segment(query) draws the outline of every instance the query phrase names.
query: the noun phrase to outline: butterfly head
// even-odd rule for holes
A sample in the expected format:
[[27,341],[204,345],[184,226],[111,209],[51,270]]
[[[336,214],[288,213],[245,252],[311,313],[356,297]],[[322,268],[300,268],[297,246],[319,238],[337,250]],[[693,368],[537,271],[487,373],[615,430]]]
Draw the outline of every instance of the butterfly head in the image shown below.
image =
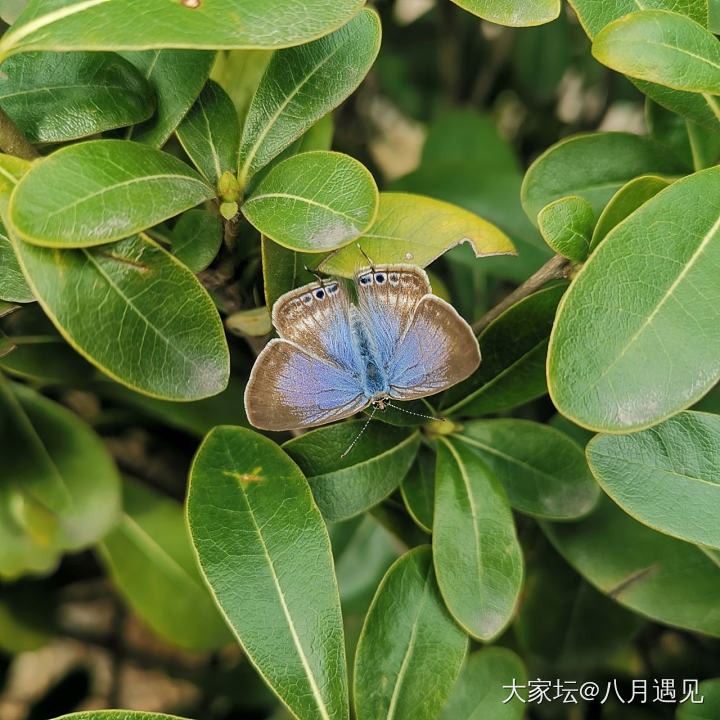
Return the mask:
[[371,404],[374,410],[378,410],[385,411],[391,398],[384,394],[380,396],[376,396],[371,400]]

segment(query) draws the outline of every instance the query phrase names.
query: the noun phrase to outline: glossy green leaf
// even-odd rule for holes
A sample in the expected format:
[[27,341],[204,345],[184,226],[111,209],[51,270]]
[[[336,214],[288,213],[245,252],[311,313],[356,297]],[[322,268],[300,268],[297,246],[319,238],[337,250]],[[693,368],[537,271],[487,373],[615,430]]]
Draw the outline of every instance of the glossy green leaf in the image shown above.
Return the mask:
[[150,713],[138,711],[126,710],[96,710],[84,712],[73,713],[56,718],[53,720],[187,720],[178,716],[156,713]]
[[533,0],[533,2],[525,2],[521,0],[453,0],[454,3],[466,10],[484,19],[494,23],[516,27],[540,25],[551,21],[558,17],[561,7],[560,0]]
[[86,49],[90,50],[123,48],[172,47],[204,48],[231,47],[240,48],[283,47],[306,42],[333,30],[352,17],[363,4],[362,0],[305,0],[303,6],[288,5],[286,0],[246,0],[240,5],[234,0],[216,0],[198,5],[175,3],[148,4],[146,0],[32,0],[0,43],[0,62],[6,54],[32,49],[53,50]]
[[306,476],[316,502],[326,521],[336,521],[351,517],[377,504],[393,492],[408,471],[416,455],[419,443],[419,432],[372,422],[347,455],[341,457],[356,437],[365,423],[365,419],[317,428],[285,443],[283,448],[298,465]]
[[191,534],[205,578],[250,661],[299,720],[341,720],[349,717],[342,622],[328,534],[305,479],[296,465],[270,440],[250,430],[228,426],[215,428],[204,440],[192,465],[188,495],[188,517]]
[[4,226],[0,220],[0,300],[23,303],[33,302],[34,297],[25,280]]
[[578,196],[567,196],[554,201],[540,211],[537,218],[539,228],[547,244],[557,253],[577,262],[584,262],[590,250],[590,241],[595,223],[595,216],[592,207],[588,201]]
[[612,229],[651,198],[670,184],[670,180],[654,175],[644,175],[630,181],[619,189],[607,204],[600,216],[593,232],[591,244],[593,250]]
[[223,88],[211,79],[206,84],[196,101],[175,131],[189,157],[211,185],[217,187],[219,178],[224,171],[236,172],[240,132],[238,116],[232,101]]
[[242,205],[242,213],[263,235],[292,250],[322,252],[345,245],[355,239],[369,227],[377,214],[378,197],[377,188],[371,174],[361,163],[344,154],[324,151],[314,151],[292,156],[272,169]]
[[[510,691],[502,687],[515,681],[518,686],[525,686],[527,682],[527,673],[521,658],[509,649],[501,647],[489,647],[470,654],[466,659],[459,677],[448,700],[436,720],[521,720],[525,713],[525,704],[515,697],[506,702]],[[524,698],[524,691],[520,688],[519,693]]]
[[587,514],[596,505],[600,492],[588,468],[580,447],[563,433],[547,425],[520,419],[495,419],[473,421],[465,424],[457,438],[481,457],[504,487],[512,506],[516,509],[537,517],[549,519],[573,519]]
[[141,234],[100,248],[58,251],[17,241],[15,247],[34,294],[49,317],[66,340],[88,360],[112,378],[138,391],[160,398],[178,400],[195,400],[218,393],[227,385],[229,373],[229,355],[221,321],[211,299],[189,270],[171,255]]
[[317,279],[304,267],[312,269],[318,264],[318,258],[323,258],[322,254],[295,252],[263,236],[261,243],[262,253],[264,292],[267,307],[271,308],[281,295],[299,286],[312,282]]
[[692,404],[716,383],[720,375],[720,287],[716,281],[716,270],[720,260],[720,216],[716,203],[707,200],[720,194],[720,169],[714,168],[697,173],[671,184],[614,229],[589,258],[560,304],[548,351],[548,378],[550,394],[556,407],[573,421],[588,428],[603,431],[627,431],[647,427]]
[[434,564],[440,591],[452,615],[465,630],[476,638],[487,641],[499,634],[510,620],[516,608],[523,581],[523,555],[517,538],[513,517],[504,490],[489,468],[467,444],[441,437],[438,442],[435,487],[435,502],[432,543]]
[[716,519],[720,516],[720,416],[706,413],[683,412],[648,430],[626,435],[598,435],[589,444],[586,451],[591,470],[607,494],[634,518],[659,531],[693,543],[720,549],[720,526]]
[[[592,53],[595,58],[612,69],[643,80],[655,82],[673,88],[692,92],[716,94],[720,93],[720,41],[700,24],[682,14],[660,10],[644,10],[630,13],[604,27],[593,40]],[[716,108],[720,120],[720,105],[713,99]]]
[[720,714],[720,678],[713,678],[699,683],[698,688],[698,696],[703,698],[702,703],[694,703],[687,701],[677,707],[676,720],[711,720]]
[[623,16],[639,10],[667,10],[684,14],[702,25],[707,26],[708,20],[708,0],[615,0],[599,3],[594,0],[569,0],[588,36],[593,39],[606,25]]
[[578,669],[595,667],[629,645],[643,625],[643,619],[604,595],[583,579],[540,537],[540,543],[533,540],[528,562],[528,571],[522,604],[514,625],[515,634],[525,656],[529,655],[555,668],[559,668],[576,676]]
[[133,52],[123,52],[122,55],[140,71],[154,91],[157,107],[153,117],[129,131],[126,138],[158,148],[163,146],[198,97],[208,77],[215,56],[214,52],[197,50],[167,49],[153,49]]
[[563,283],[545,288],[525,298],[508,309],[492,322],[478,337],[482,358],[481,364],[472,376],[443,394],[441,404],[443,415],[484,415],[511,408],[529,401],[546,393],[545,363],[549,338],[558,304],[568,285]]
[[240,144],[240,178],[242,183],[276,156],[314,123],[338,105],[356,89],[374,61],[379,49],[381,32],[379,18],[374,11],[365,9],[343,27],[333,33],[311,43],[277,52],[272,57],[249,108]]
[[155,110],[155,98],[151,87],[133,65],[113,52],[79,53],[33,52],[11,57],[3,63],[0,78],[0,107],[7,112],[30,142],[59,142],[87,136],[111,129],[130,125],[146,120]]
[[10,155],[0,154],[0,217],[5,223],[7,220],[7,212],[10,197],[16,185],[32,164],[26,160]]
[[414,462],[400,486],[402,497],[409,514],[420,528],[428,533],[432,532],[434,508],[435,476],[435,462],[434,453],[427,448],[421,446]]
[[467,637],[449,614],[440,595],[434,576],[430,546],[421,546],[405,554],[391,567],[379,587],[367,615],[355,657],[354,690],[356,720],[434,720],[450,693],[460,670],[467,649]]
[[205,210],[193,209],[182,214],[174,226],[170,237],[172,254],[194,273],[200,272],[208,267],[218,253],[223,238],[223,229],[220,217]]
[[529,218],[535,223],[538,213],[549,203],[568,195],[577,195],[588,200],[597,216],[616,191],[627,182],[639,175],[651,173],[670,174],[682,173],[684,169],[680,161],[660,145],[648,138],[628,133],[614,132],[603,132],[576,136],[559,142],[543,153],[529,168],[523,181],[522,192],[523,207]]
[[232,637],[200,575],[185,521],[182,508],[178,503],[135,481],[125,479],[123,497],[124,510],[119,525],[100,543],[100,553],[112,579],[129,605],[152,629],[169,642],[191,650],[204,651],[219,648],[231,642]]
[[656,532],[637,522],[606,498],[602,500],[597,510],[586,518],[574,523],[543,523],[542,527],[556,548],[584,578],[615,601],[658,622],[720,637],[720,608],[716,600],[720,592],[720,566],[700,549],[690,544]]
[[97,140],[64,147],[32,166],[17,185],[11,197],[8,212],[13,231],[26,242],[49,247],[85,247],[117,240],[156,224],[214,196],[214,192],[197,173],[175,157],[140,144],[117,140]]
[[117,471],[107,451],[98,437],[81,421],[69,411],[25,386],[9,382],[0,376],[0,453],[3,469],[3,481],[0,487],[0,577],[13,579],[27,572],[44,573],[53,569],[64,551],[76,551],[96,542],[106,534],[117,520],[120,507],[120,489]]
[[[472,247],[476,257],[514,253],[513,244],[501,230],[482,218],[461,208],[445,202],[422,196],[403,193],[381,193],[377,218],[360,240],[364,252],[376,263],[411,263],[424,267],[451,248],[462,243],[469,243]],[[330,256],[318,266],[324,272],[344,277],[352,277],[359,267],[367,265],[367,261],[354,243]]]

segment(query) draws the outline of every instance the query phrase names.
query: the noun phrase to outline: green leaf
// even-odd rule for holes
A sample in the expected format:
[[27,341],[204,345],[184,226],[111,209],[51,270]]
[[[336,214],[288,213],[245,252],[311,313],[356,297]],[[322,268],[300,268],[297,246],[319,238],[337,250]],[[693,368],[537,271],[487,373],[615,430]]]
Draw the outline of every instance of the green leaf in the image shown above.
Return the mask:
[[370,68],[379,50],[381,29],[379,18],[373,10],[365,9],[343,27],[333,33],[311,43],[276,52],[269,64],[249,108],[240,145],[240,180],[243,185],[250,176],[270,161],[314,123],[338,105],[355,90]]
[[139,711],[119,710],[97,710],[91,711],[67,714],[53,720],[186,720],[185,718],[157,713],[148,713]]
[[428,533],[432,532],[434,508],[435,464],[434,454],[427,448],[421,446],[414,462],[407,474],[400,484],[400,488],[403,500],[409,514],[421,529]]
[[451,691],[461,667],[467,649],[467,637],[450,616],[439,593],[433,571],[430,546],[421,546],[410,551],[394,563],[379,586],[365,620],[355,659],[354,695],[357,720],[434,720]]
[[[372,225],[362,237],[359,243],[374,263],[411,263],[424,267],[451,248],[462,243],[469,243],[472,247],[476,257],[514,253],[512,242],[501,230],[482,218],[461,208],[442,201],[422,196],[403,193],[381,193],[377,217]],[[343,277],[352,277],[359,267],[367,265],[367,261],[354,244],[331,255],[318,266],[324,272]]]
[[648,430],[627,435],[598,435],[589,444],[586,451],[591,470],[607,494],[630,515],[654,529],[690,542],[720,549],[720,529],[717,519],[720,514],[720,416],[706,413],[683,412]]
[[124,511],[119,525],[100,544],[100,553],[113,581],[134,611],[159,635],[170,642],[190,650],[204,651],[221,648],[233,639],[200,575],[181,507],[178,503],[137,482],[126,479],[124,483]]
[[7,222],[7,210],[10,197],[17,183],[28,170],[31,166],[30,162],[10,155],[0,154],[0,216],[4,222]]
[[590,240],[595,224],[595,216],[592,207],[588,201],[578,196],[567,196],[554,201],[541,210],[537,218],[539,228],[547,244],[557,253],[577,262],[585,262],[590,250]]
[[560,15],[561,5],[560,0],[533,0],[533,2],[524,2],[524,0],[466,0],[453,0],[453,2],[462,8],[484,19],[494,23],[515,27],[534,26],[552,21]]
[[219,427],[212,430],[202,443],[191,469],[187,503],[189,526],[204,576],[249,659],[290,710],[300,720],[337,720],[349,717],[342,622],[328,534],[304,477],[296,465],[270,440],[250,430],[234,427]]
[[344,154],[324,151],[314,151],[292,156],[272,169],[242,206],[242,213],[261,233],[287,248],[298,251],[326,251],[349,243],[369,227],[377,212],[378,197],[377,188],[371,174],[361,163]]
[[8,211],[12,229],[25,241],[48,247],[86,247],[120,239],[156,224],[214,196],[214,191],[188,166],[173,156],[140,144],[117,140],[98,140],[66,146],[34,164],[19,182],[12,194]]
[[460,625],[475,638],[487,641],[499,635],[515,612],[523,580],[523,556],[516,534],[513,517],[503,488],[487,466],[466,444],[440,436],[438,441],[435,487],[435,503],[432,546],[435,569],[440,590],[449,610]]
[[135,236],[111,245],[95,248],[62,251],[36,247],[17,240],[15,248],[32,289],[46,313],[66,340],[88,360],[112,378],[136,390],[162,399],[195,400],[219,393],[227,384],[229,373],[229,355],[221,321],[211,299],[189,270],[171,255],[145,236]]
[[658,622],[720,637],[720,617],[717,601],[720,591],[720,566],[698,547],[656,532],[635,521],[608,499],[604,499],[593,514],[576,523],[542,524],[543,529],[559,552],[588,581],[615,601]]
[[0,300],[12,302],[27,303],[34,301],[34,297],[25,280],[4,226],[0,220]]
[[147,0],[129,0],[119,3],[102,0],[32,0],[0,43],[0,63],[4,55],[30,49],[55,50],[85,49],[90,50],[123,48],[172,47],[202,48],[213,47],[243,48],[282,47],[303,43],[333,30],[351,18],[363,4],[362,0],[305,0],[302,6],[290,5],[284,0],[246,0],[240,5],[234,0],[216,0],[195,6],[172,3],[148,5]]
[[[662,10],[643,10],[630,13],[604,27],[595,37],[592,47],[592,54],[600,62],[617,71],[639,79],[650,81],[676,89],[693,92],[716,94],[720,93],[720,41],[702,25],[683,15]],[[720,120],[720,106],[715,98],[711,100]]]
[[545,288],[523,299],[509,308],[491,323],[478,337],[482,358],[480,366],[472,376],[442,394],[441,408],[445,415],[478,416],[509,409],[547,393],[545,365],[548,344],[557,306],[568,285],[562,283]]
[[515,634],[525,656],[530,655],[555,668],[560,668],[567,672],[577,673],[580,668],[593,668],[627,647],[644,624],[642,618],[619,605],[584,580],[551,548],[546,540],[541,537],[539,543],[533,539],[528,565],[528,574],[521,607],[514,626]]
[[525,713],[525,704],[516,698],[505,702],[510,692],[502,686],[508,685],[514,680],[518,686],[525,686],[527,682],[527,673],[521,658],[509,649],[501,647],[490,647],[471,653],[466,660],[456,684],[448,700],[436,720],[522,720]]
[[662,191],[612,230],[585,264],[561,302],[548,350],[548,379],[551,398],[558,410],[578,424],[598,431],[627,431],[645,428],[692,404],[716,383],[720,374],[720,289],[716,281],[716,269],[720,261],[720,215],[715,204],[706,200],[720,194],[720,167],[689,175]]
[[11,655],[37,650],[46,645],[54,638],[57,632],[58,596],[46,584],[26,581],[0,585],[0,649]]
[[53,569],[64,551],[76,551],[97,542],[116,522],[120,506],[120,490],[118,474],[107,451],[98,437],[72,413],[25,386],[5,381],[0,375],[0,455],[3,467],[3,481],[0,485],[0,577],[13,579],[27,572],[44,573]]
[[563,433],[550,426],[522,419],[494,419],[468,422],[456,437],[481,457],[504,487],[513,508],[537,517],[548,519],[574,519],[589,513],[598,502],[599,490],[589,470],[581,448]]
[[212,186],[217,187],[220,176],[226,171],[235,172],[237,167],[240,131],[237,113],[231,99],[222,87],[210,79],[206,84],[196,101],[175,131],[177,136],[191,160]]
[[267,307],[271,308],[278,298],[285,293],[304,284],[312,282],[317,279],[304,267],[313,268],[317,264],[318,258],[324,257],[316,253],[296,252],[274,242],[266,237],[262,237],[261,246],[263,270],[264,292]]
[[525,175],[522,188],[522,203],[528,217],[535,223],[538,214],[545,206],[558,199],[568,195],[579,195],[588,201],[597,216],[616,191],[627,182],[636,176],[649,173],[672,174],[685,172],[681,162],[660,145],[648,138],[628,133],[614,132],[604,132],[574,136],[555,144],[534,161]]
[[161,49],[154,49],[135,52],[122,52],[123,57],[133,64],[143,75],[154,91],[158,107],[153,117],[146,122],[129,130],[126,139],[130,139],[159,148],[163,146],[196,100],[206,82],[215,57],[215,52],[192,50]]
[[393,492],[410,468],[419,447],[418,431],[376,423],[371,423],[345,457],[341,457],[360,432],[366,420],[357,420],[315,429],[285,443],[283,448],[298,465],[306,476],[314,497],[325,519],[331,521],[347,519],[377,504]]
[[619,189],[607,204],[600,216],[593,232],[590,248],[594,249],[614,227],[624,220],[647,201],[669,185],[671,181],[654,175],[643,175],[630,181]]
[[711,720],[720,713],[720,678],[713,678],[699,683],[698,688],[698,696],[703,698],[702,703],[693,703],[687,701],[677,707],[676,716],[676,720]]
[[683,14],[706,27],[708,20],[708,0],[614,0],[610,2],[599,3],[594,0],[569,0],[579,19],[585,31],[592,40],[603,28],[614,20],[638,10],[646,11],[656,9],[667,10]]
[[33,52],[11,57],[3,63],[0,78],[0,104],[31,142],[57,142],[70,140],[137,123],[150,118],[155,107],[155,100],[152,89],[135,67],[117,54],[109,52],[77,52],[73,53]]
[[182,214],[172,229],[171,238],[171,248],[173,255],[185,265],[194,273],[198,273],[207,268],[217,255],[222,241],[223,231],[222,222],[219,216],[200,209],[192,209]]

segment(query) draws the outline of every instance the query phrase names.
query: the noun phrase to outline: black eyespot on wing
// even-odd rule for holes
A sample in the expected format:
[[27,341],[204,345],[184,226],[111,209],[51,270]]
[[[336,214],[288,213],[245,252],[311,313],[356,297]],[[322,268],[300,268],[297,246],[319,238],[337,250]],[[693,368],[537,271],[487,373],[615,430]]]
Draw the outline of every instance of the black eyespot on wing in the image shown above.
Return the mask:
[[396,272],[392,272],[388,274],[388,281],[389,281],[391,285],[398,285],[400,278],[399,274]]
[[359,283],[363,286],[367,286],[371,284],[372,282],[372,276],[371,274],[367,274],[359,277]]
[[301,298],[302,302],[307,305],[313,304],[312,303],[312,297],[310,293],[306,293],[301,296]]
[[337,293],[338,291],[338,283],[334,283],[329,285],[325,288],[328,295],[333,295]]
[[323,300],[325,297],[325,291],[323,288],[319,288],[314,291],[314,293],[315,297],[319,300]]
[[386,280],[386,276],[385,273],[379,272],[375,274],[375,282],[379,285],[384,284]]

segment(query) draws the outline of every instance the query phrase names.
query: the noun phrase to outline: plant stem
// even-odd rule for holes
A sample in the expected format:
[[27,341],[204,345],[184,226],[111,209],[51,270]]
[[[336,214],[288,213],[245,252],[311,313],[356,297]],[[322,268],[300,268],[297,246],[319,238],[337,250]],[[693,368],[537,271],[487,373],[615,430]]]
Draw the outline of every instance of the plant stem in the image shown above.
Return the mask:
[[11,118],[0,107],[0,150],[8,154],[27,160],[34,160],[40,156],[35,149],[28,141]]
[[510,307],[537,290],[550,281],[568,277],[571,267],[570,261],[566,258],[557,254],[540,268],[527,280],[491,309],[481,318],[471,326],[476,335],[482,331],[501,314]]

